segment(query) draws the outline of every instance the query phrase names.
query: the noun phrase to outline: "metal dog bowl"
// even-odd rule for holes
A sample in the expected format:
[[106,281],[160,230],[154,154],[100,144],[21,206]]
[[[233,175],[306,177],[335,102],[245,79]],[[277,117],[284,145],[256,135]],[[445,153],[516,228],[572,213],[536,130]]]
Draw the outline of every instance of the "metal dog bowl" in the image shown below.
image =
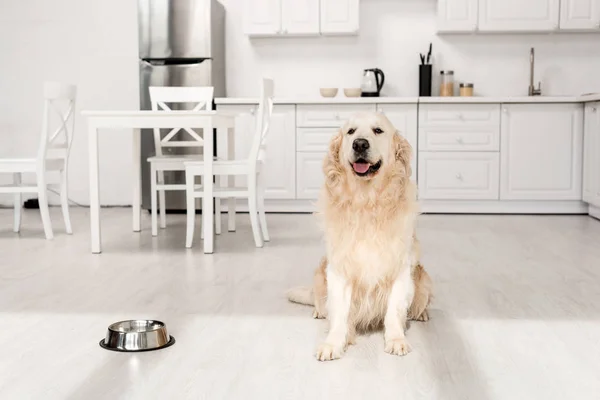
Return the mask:
[[168,335],[166,326],[163,322],[154,320],[127,320],[111,324],[108,328],[105,339],[102,339],[99,344],[104,349],[123,352],[138,352],[156,350],[168,347],[175,343],[174,337]]

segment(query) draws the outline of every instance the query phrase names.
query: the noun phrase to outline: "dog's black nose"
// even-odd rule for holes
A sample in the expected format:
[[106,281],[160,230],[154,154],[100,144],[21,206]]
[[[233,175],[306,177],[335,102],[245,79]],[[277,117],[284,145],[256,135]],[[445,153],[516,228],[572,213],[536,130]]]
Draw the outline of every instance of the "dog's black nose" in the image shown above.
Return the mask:
[[370,145],[367,139],[358,138],[353,141],[352,147],[354,151],[359,152],[363,152],[369,149]]

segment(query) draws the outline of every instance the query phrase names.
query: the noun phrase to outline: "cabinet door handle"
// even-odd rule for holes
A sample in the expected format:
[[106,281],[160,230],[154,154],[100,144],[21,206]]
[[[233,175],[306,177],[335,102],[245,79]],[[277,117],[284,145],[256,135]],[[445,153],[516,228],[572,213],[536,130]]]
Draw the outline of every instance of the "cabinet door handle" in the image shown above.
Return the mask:
[[460,181],[463,181],[463,177],[461,173],[457,173],[459,174],[456,174],[456,179]]
[[460,144],[463,144],[464,142],[462,137],[458,137],[457,139],[456,137],[456,142]]
[[597,110],[597,108],[596,107],[592,107],[592,111],[595,113]]
[[458,114],[458,119],[462,121],[464,121],[464,119],[465,119],[463,114],[459,113],[461,114]]
[[255,114],[255,109],[253,108],[250,109],[250,114],[253,115]]
[[508,109],[507,108],[503,108],[503,113],[507,114],[508,113]]

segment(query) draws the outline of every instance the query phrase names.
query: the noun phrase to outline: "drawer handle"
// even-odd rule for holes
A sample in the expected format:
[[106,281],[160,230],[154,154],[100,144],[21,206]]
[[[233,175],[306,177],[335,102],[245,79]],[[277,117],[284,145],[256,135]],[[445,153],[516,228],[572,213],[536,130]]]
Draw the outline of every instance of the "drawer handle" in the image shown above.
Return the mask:
[[592,110],[594,113],[598,110],[597,109],[596,107],[593,107]]
[[458,137],[457,136],[456,141],[459,144],[463,144],[464,142],[463,138],[462,137]]
[[464,121],[464,119],[465,119],[463,114],[458,114],[458,119],[462,121]]
[[337,112],[335,115],[335,118],[339,120],[340,118],[340,116]]
[[461,173],[457,173],[459,174],[456,174],[456,179],[460,181],[463,181],[463,177]]

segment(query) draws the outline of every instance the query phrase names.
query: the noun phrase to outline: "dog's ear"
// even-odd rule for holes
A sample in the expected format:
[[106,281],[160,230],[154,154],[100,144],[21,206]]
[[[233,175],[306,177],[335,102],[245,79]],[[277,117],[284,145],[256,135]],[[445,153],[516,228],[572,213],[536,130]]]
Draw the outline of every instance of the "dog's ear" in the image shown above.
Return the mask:
[[393,141],[395,160],[403,165],[407,175],[409,178],[412,174],[411,164],[412,154],[412,147],[408,141],[401,135],[399,131],[396,131],[394,135]]
[[330,140],[329,150],[323,162],[323,170],[326,180],[326,185],[331,186],[336,186],[340,181],[344,171],[340,159],[340,151],[342,143],[343,135],[342,129],[340,129],[336,135]]

